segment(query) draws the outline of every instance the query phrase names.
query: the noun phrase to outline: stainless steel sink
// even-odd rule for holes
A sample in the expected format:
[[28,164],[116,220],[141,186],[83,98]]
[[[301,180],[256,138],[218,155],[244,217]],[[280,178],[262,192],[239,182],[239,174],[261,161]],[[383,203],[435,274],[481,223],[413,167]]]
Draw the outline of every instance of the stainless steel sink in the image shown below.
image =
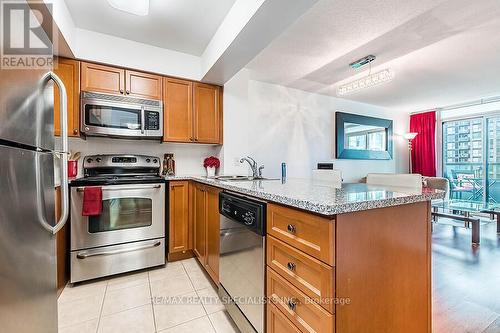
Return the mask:
[[215,179],[223,181],[243,181],[270,180],[276,180],[278,179],[263,178],[248,176],[233,175],[229,175],[227,176],[216,176]]
[[229,176],[227,176],[216,176],[215,179],[225,181],[230,181],[247,180],[251,180],[254,178],[250,176],[228,175]]

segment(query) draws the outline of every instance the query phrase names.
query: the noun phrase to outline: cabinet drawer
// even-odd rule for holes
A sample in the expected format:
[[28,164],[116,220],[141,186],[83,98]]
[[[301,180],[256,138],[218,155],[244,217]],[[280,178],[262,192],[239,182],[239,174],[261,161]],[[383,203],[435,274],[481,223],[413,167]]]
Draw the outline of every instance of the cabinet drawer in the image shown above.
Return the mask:
[[334,316],[317,304],[311,301],[307,296],[268,267],[267,270],[267,296],[276,307],[297,327],[303,332],[330,333],[334,331]]
[[301,333],[299,329],[295,327],[291,321],[283,314],[271,303],[267,303],[267,323],[266,327],[267,329],[267,333]]
[[334,312],[333,298],[334,296],[334,269],[320,261],[278,240],[271,236],[267,236],[267,264],[284,278],[308,296],[316,301],[325,309],[332,313]]
[[334,265],[335,220],[321,217],[294,209],[288,208],[273,204],[268,204],[267,211],[267,233],[292,246],[332,266]]

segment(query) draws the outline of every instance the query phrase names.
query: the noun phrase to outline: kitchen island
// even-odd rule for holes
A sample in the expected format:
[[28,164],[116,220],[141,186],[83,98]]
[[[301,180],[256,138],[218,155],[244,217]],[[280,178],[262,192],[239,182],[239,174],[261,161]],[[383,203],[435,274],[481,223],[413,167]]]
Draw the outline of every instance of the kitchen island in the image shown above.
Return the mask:
[[[168,179],[171,185],[181,181],[203,187],[229,191],[267,201],[266,292],[270,301],[267,305],[266,332],[431,332],[431,249],[430,200],[443,198],[443,192],[423,188],[418,190],[362,184],[344,184],[338,188],[330,184],[297,179],[253,181],[221,181],[199,177]],[[205,237],[206,244],[211,241]]]

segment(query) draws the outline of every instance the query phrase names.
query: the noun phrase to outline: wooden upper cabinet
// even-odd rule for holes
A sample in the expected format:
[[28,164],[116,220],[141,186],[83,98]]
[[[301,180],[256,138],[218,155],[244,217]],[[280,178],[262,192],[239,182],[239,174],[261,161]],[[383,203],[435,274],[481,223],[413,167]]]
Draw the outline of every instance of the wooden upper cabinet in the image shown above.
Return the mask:
[[214,283],[218,284],[219,280],[219,264],[220,242],[220,223],[219,208],[218,204],[219,200],[219,194],[220,190],[214,187],[208,186],[206,188],[207,215],[206,234],[206,242],[207,246],[206,257],[206,270],[214,282]]
[[125,94],[135,97],[162,100],[162,77],[157,75],[134,71],[126,70],[125,73]]
[[220,100],[220,88],[217,86],[199,83],[194,83],[194,125],[195,141],[202,143],[212,143],[216,144],[221,143],[221,123]]
[[163,141],[178,142],[191,142],[194,140],[193,133],[193,120],[192,97],[192,89],[193,85],[191,81],[167,78],[164,78],[163,84],[164,90],[164,136]]
[[169,187],[169,235],[168,239],[169,243],[169,253],[182,252],[189,250],[189,181],[176,181],[174,182],[170,182]]
[[[58,58],[54,67],[54,71],[56,74],[62,81],[66,89],[67,95],[67,101],[68,135],[78,137],[79,135],[79,104],[80,82],[80,62],[72,59]],[[60,97],[59,90],[55,84],[54,86],[54,135],[60,136],[61,125],[60,122],[60,106],[59,99]]]
[[199,259],[203,266],[207,265],[206,264],[206,205],[205,186],[197,183],[196,182],[194,190],[194,197],[193,206],[194,212],[193,216],[194,222],[194,239],[193,250],[195,254]]
[[106,93],[117,94],[123,94],[125,90],[125,70],[120,68],[84,62],[81,62],[81,91],[89,91]]

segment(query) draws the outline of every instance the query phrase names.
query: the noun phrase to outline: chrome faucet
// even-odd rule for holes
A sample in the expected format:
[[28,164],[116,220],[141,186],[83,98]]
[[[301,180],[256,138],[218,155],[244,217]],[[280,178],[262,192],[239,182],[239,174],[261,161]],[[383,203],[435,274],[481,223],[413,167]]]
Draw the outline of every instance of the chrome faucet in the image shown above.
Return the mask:
[[250,166],[253,174],[252,176],[255,178],[262,178],[260,177],[259,176],[259,171],[257,163],[254,159],[249,156],[245,157],[240,159],[240,163],[242,163],[246,161]]

